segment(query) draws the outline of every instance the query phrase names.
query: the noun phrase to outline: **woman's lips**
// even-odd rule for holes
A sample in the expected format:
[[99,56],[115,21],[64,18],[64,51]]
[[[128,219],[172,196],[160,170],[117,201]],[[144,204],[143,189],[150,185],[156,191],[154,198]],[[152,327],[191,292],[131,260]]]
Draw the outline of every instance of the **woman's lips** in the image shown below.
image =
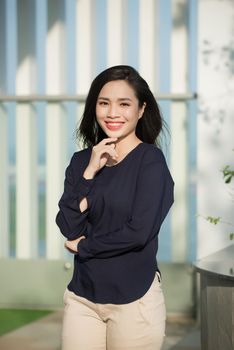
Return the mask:
[[123,126],[124,122],[105,122],[108,129],[113,130],[117,130],[121,128]]

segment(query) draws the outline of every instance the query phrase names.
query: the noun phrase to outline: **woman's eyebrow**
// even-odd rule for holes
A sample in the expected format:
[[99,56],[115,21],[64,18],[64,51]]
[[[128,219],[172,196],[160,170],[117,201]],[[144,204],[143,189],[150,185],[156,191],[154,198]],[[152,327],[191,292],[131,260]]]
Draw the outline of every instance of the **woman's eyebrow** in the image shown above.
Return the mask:
[[124,100],[125,102],[127,100],[128,101],[132,101],[132,99],[130,98],[120,98],[117,100],[122,101]]
[[[125,100],[129,101],[132,101],[132,99],[130,98],[125,97],[127,98],[119,98],[116,100],[121,101],[127,101]],[[99,97],[98,100],[100,99],[103,100],[110,101],[110,99],[106,97]]]
[[100,99],[109,101],[109,98],[103,97],[98,97],[98,101]]

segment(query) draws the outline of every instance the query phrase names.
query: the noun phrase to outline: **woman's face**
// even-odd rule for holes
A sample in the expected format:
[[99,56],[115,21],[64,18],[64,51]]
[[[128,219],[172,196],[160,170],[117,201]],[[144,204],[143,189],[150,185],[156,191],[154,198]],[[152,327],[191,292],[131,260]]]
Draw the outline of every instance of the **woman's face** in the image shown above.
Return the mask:
[[137,125],[139,118],[141,118],[144,112],[145,104],[139,109],[139,102],[132,87],[124,80],[117,80],[115,81],[111,81],[105,84],[99,93],[96,105],[96,118],[98,123],[102,129],[108,137],[116,137],[121,138],[133,133],[135,134],[136,125]]

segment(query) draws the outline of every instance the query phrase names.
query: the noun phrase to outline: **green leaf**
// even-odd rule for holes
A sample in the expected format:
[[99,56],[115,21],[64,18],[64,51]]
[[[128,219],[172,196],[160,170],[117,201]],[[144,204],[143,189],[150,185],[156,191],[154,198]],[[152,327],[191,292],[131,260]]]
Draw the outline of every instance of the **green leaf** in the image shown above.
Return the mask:
[[227,184],[231,182],[232,178],[232,175],[230,175],[226,177],[225,183],[227,183]]
[[214,217],[208,216],[206,219],[206,220],[215,225],[217,225],[219,223],[221,218],[219,217]]
[[234,170],[231,170],[229,165],[226,165],[222,170],[223,176],[225,180],[225,184],[226,182],[227,184],[231,182],[231,181],[234,176]]
[[234,233],[230,233],[229,236],[230,240],[233,240],[234,238]]

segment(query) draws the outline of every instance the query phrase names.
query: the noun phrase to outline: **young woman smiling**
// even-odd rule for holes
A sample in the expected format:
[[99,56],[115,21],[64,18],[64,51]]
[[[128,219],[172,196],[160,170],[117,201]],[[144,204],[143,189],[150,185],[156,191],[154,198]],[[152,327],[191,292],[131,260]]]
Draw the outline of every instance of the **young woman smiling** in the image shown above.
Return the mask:
[[154,350],[161,349],[164,337],[166,313],[160,273],[157,262],[158,236],[161,225],[173,202],[173,193],[174,183],[169,171],[163,154],[157,141],[164,124],[156,101],[147,84],[135,69],[129,66],[116,66],[107,69],[98,75],[92,83],[86,101],[83,117],[76,136],[83,141],[84,149],[74,153],[65,173],[64,192],[59,202],[59,210],[56,221],[62,233],[66,238],[65,247],[74,254],[74,269],[73,276],[64,293],[64,301],[65,305],[62,338],[62,350],[78,349],[83,350]]

